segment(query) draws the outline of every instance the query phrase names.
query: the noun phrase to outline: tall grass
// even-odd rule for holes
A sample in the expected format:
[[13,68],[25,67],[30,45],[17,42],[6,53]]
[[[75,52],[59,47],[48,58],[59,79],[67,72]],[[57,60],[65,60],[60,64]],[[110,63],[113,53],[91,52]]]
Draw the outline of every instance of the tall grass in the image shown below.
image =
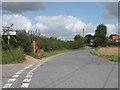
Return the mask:
[[120,56],[118,55],[119,56],[115,55],[102,55],[99,53],[98,52],[98,48],[90,52],[92,55],[96,55],[107,59],[108,60],[115,62],[120,62]]
[[2,51],[2,64],[14,63],[18,63],[22,62],[25,58],[25,56],[23,50],[24,49],[19,48],[15,48],[17,49],[11,49],[6,51]]

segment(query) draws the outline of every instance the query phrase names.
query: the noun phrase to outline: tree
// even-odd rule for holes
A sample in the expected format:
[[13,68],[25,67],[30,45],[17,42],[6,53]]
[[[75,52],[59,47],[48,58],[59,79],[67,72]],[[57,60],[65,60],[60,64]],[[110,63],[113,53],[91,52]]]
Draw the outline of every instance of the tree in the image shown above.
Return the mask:
[[18,31],[16,37],[18,46],[21,46],[24,51],[24,53],[28,54],[32,54],[31,53],[33,50],[32,43],[32,39],[30,35],[24,31]]
[[74,40],[74,44],[73,42],[74,49],[79,49],[77,48],[83,47],[84,43],[84,41],[83,37],[82,37],[79,35],[75,35]]
[[94,43],[95,47],[100,46],[106,46],[107,44],[107,40],[106,36],[107,32],[107,27],[105,25],[101,24],[100,23],[97,27],[96,31],[95,32],[95,38]]
[[105,37],[107,33],[107,27],[103,24],[99,24],[97,27],[96,31],[95,32],[95,36],[98,37]]

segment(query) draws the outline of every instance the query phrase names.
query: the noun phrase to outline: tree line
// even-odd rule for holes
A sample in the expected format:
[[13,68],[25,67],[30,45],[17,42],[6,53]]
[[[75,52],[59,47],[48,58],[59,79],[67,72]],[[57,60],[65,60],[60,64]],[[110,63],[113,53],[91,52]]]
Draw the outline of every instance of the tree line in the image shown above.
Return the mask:
[[74,40],[72,41],[66,41],[53,37],[37,36],[39,35],[30,34],[22,30],[18,30],[17,33],[17,35],[13,36],[11,36],[10,42],[9,46],[7,43],[8,39],[6,35],[3,35],[2,38],[2,50],[7,50],[20,47],[21,48],[24,50],[24,53],[29,54],[31,54],[33,52],[33,48],[32,44],[33,40],[38,42],[39,48],[39,49],[43,49],[45,51],[57,50],[66,49],[76,49],[84,47],[85,45],[89,45],[91,42],[91,40],[93,40],[92,42],[93,44],[91,45],[95,47],[102,46],[104,47],[109,46],[118,46],[120,45],[119,41],[118,43],[114,42],[108,40],[107,33],[107,27],[103,24],[99,24],[96,29],[95,32],[94,36],[93,36],[90,34],[88,34],[84,37],[82,37],[82,36],[78,34],[74,36]]
[[54,37],[48,37],[40,36],[32,34],[30,34],[22,30],[18,30],[17,33],[17,35],[13,36],[11,36],[10,42],[9,46],[7,43],[8,39],[6,35],[3,35],[2,38],[3,39],[2,42],[2,50],[5,50],[3,51],[7,50],[20,47],[23,49],[25,54],[31,54],[33,51],[33,40],[37,42],[38,42],[39,48],[39,49],[43,49],[45,51],[57,50],[66,49],[75,49],[82,48],[84,43],[84,39],[83,37],[79,35],[75,35],[74,40],[75,41],[66,41],[59,39],[58,39]]
[[97,47],[102,46],[100,47],[113,46],[118,46],[116,47],[120,46],[120,42],[116,42],[111,40],[112,38],[112,36],[116,36],[116,34],[111,34],[110,36],[106,36],[107,34],[107,27],[103,24],[99,24],[96,29],[95,32],[95,34],[94,35],[88,34],[85,36],[86,42],[88,45],[91,45],[92,42],[92,46]]

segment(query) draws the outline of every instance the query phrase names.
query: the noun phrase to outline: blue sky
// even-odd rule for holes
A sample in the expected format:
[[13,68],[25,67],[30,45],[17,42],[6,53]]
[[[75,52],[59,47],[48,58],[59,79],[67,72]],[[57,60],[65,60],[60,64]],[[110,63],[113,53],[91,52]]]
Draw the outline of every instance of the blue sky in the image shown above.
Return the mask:
[[80,20],[81,20],[87,23],[97,24],[100,23],[108,23],[112,24],[117,23],[117,19],[112,19],[104,18],[103,15],[104,9],[105,11],[106,2],[99,2],[101,3],[95,2],[60,2],[62,3],[58,2],[45,2],[47,3],[43,3],[43,4],[45,8],[44,10],[36,11],[30,11],[22,14],[25,16],[29,17],[31,19],[34,24],[35,22],[34,17],[39,16],[50,16],[63,15],[67,15],[74,16],[80,18]]
[[[3,6],[3,17],[2,15],[3,21],[3,25],[6,26],[11,25],[9,24],[14,24],[14,28],[19,29],[23,29],[32,30],[34,33],[36,29],[43,35],[46,36],[54,36],[56,37],[66,39],[64,38],[73,39],[74,34],[81,34],[82,36],[83,27],[85,31],[85,36],[86,34],[90,34],[94,35],[96,28],[98,24],[103,24],[107,26],[107,29],[108,35],[113,34],[117,34],[118,32],[117,28],[119,27],[117,26],[118,20],[118,10],[117,3],[99,2],[33,2],[21,2],[23,3],[17,2],[13,2],[15,3],[4,3]],[[67,37],[67,36],[71,36],[72,37]]]

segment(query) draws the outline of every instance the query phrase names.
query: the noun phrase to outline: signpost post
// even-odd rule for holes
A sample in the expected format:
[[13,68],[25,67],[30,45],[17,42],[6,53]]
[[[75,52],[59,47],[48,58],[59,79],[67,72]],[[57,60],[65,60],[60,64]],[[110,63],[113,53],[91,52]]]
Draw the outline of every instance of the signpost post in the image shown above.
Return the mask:
[[14,31],[12,27],[13,25],[12,23],[11,26],[7,27],[3,27],[3,32],[1,32],[1,35],[7,35],[8,43],[9,46],[9,40],[12,38],[9,36],[13,35],[16,35],[16,31],[15,30]]

